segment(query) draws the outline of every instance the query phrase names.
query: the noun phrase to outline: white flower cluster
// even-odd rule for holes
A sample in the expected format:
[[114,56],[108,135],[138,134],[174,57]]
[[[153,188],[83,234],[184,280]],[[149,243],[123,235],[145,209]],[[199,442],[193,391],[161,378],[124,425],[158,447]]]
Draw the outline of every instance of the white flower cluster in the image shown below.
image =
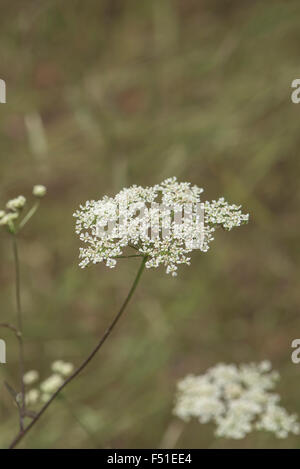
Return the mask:
[[25,196],[21,195],[17,197],[8,201],[6,205],[6,208],[10,211],[17,212],[17,211],[22,209],[24,206],[26,202]]
[[1,210],[0,213],[0,226],[3,226],[8,225],[18,218],[19,214],[14,212],[12,212],[6,213],[5,211]]
[[241,206],[237,206],[233,204],[228,204],[222,196],[218,201],[214,200],[211,202],[205,202],[204,206],[205,214],[205,220],[207,224],[212,225],[216,227],[221,226],[226,230],[230,230],[235,227],[239,226],[244,223],[248,222],[249,214],[241,214]]
[[[174,176],[152,187],[133,186],[122,190],[114,198],[106,196],[102,199],[88,201],[73,214],[76,219],[76,232],[88,247],[80,248],[80,266],[84,268],[89,264],[105,262],[108,267],[115,267],[118,258],[122,256],[124,248],[129,246],[137,251],[141,255],[147,257],[146,268],[165,266],[166,272],[175,275],[179,264],[190,264],[189,253],[196,248],[206,252],[213,237],[213,233],[219,225],[228,230],[247,222],[249,216],[242,213],[239,206],[229,204],[222,198],[217,201],[201,203],[200,197],[203,189],[185,182],[180,184]],[[194,210],[195,205],[204,209],[203,223],[199,223],[199,215]],[[178,223],[176,216],[190,211],[189,216],[185,216],[184,223]],[[201,244],[195,247],[195,239],[199,239],[200,229],[203,237]],[[160,227],[164,235],[160,237]],[[138,211],[140,215],[136,217]]]
[[17,197],[8,201],[6,205],[6,211],[4,210],[0,210],[0,226],[3,226],[12,224],[14,220],[18,218],[21,211],[25,205],[26,204],[26,200],[24,196],[21,195]]
[[[36,388],[30,389],[26,394],[25,399],[26,405],[34,405],[40,402],[47,402],[51,397],[58,389],[64,382],[66,378],[73,372],[74,368],[72,363],[65,362],[61,360],[59,360],[52,363],[51,368],[53,373]],[[25,385],[30,386],[36,383],[39,378],[39,373],[35,370],[31,370],[24,375],[23,380]]]
[[[26,199],[23,195],[19,195],[19,196],[8,201],[6,205],[6,210],[0,210],[0,226],[6,226],[11,227],[16,219],[18,219],[26,203]],[[43,197],[46,193],[46,187],[41,185],[35,185],[33,188],[33,195],[39,198]]]
[[264,361],[259,364],[230,365],[220,364],[208,370],[206,374],[198,376],[189,375],[178,383],[178,390],[174,414],[187,422],[192,417],[197,417],[200,423],[214,422],[217,426],[215,436],[237,439],[241,439],[254,430],[265,430],[273,433],[279,438],[286,438],[289,433],[300,434],[300,426],[297,420],[297,416],[288,414],[286,410],[278,404],[280,396],[270,391],[274,388],[279,376],[277,372],[271,370],[271,365],[269,361]]

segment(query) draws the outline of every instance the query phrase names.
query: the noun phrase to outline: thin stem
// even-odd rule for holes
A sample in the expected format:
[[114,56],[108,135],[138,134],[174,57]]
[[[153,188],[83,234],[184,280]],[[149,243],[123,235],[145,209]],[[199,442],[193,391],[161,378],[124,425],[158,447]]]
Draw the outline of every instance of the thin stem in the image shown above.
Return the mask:
[[[14,401],[16,404],[18,408],[20,419],[20,429],[22,428],[21,423],[22,419],[21,421],[22,406],[22,402],[21,401],[21,406],[17,398],[18,393],[6,382],[4,382],[5,385],[11,396],[13,396]],[[21,349],[22,336],[21,334],[16,327],[9,323],[0,323],[0,328],[5,328],[11,331],[15,335],[17,339],[19,344],[19,348]]]
[[33,206],[27,213],[20,223],[18,229],[18,230],[22,229],[29,220],[30,220],[37,210],[39,206],[39,201],[37,201]]
[[24,356],[23,331],[23,324],[21,303],[20,288],[20,267],[18,249],[17,238],[15,234],[13,234],[13,249],[15,265],[15,275],[16,285],[15,292],[16,296],[17,314],[18,333],[19,345],[19,353],[20,375],[21,396],[20,413],[20,431],[23,431],[24,427],[24,423],[23,422],[26,409],[25,408],[25,389],[24,378],[23,380],[25,369],[24,360]]
[[13,324],[5,323],[0,323],[0,328],[6,328],[10,330],[15,334],[19,341],[19,339],[21,334],[20,333],[17,328],[12,325]]
[[138,284],[145,266],[147,259],[146,255],[143,259],[134,281],[132,286],[121,308],[114,318],[112,322],[96,346],[88,356],[78,368],[74,372],[58,389],[44,405],[29,425],[22,431],[21,430],[15,439],[14,439],[9,448],[14,449],[37,422],[51,404],[63,389],[79,375],[85,368],[97,353],[105,342],[111,333],[121,317],[133,294]]

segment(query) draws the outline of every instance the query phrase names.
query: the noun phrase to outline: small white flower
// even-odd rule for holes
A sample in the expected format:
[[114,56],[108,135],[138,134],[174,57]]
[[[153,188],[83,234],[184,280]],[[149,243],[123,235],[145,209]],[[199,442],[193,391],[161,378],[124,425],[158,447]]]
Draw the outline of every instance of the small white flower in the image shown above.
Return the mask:
[[31,370],[24,374],[23,381],[25,385],[30,385],[36,382],[39,378],[39,373],[35,370]]
[[27,406],[34,405],[39,401],[40,394],[39,390],[36,389],[32,389],[26,393],[25,400]]
[[277,404],[280,400],[279,395],[269,391],[274,388],[279,376],[277,372],[271,371],[271,362],[265,361],[258,364],[252,363],[240,366],[219,364],[208,370],[206,374],[199,376],[189,375],[178,383],[178,390],[174,414],[186,421],[195,416],[202,423],[213,421],[216,425],[216,436],[237,439],[244,438],[247,434],[256,429],[269,431],[279,438],[285,438],[290,434],[300,434],[300,427],[295,414],[291,415],[282,407]]
[[238,384],[234,382],[230,383],[227,383],[224,387],[224,391],[226,398],[231,399],[236,398],[240,396],[242,392],[242,387]]
[[74,369],[74,365],[71,363],[65,362],[61,360],[56,360],[58,361],[53,362],[51,366],[52,371],[56,373],[58,373],[64,376],[67,376],[71,374]]
[[5,211],[4,210],[0,210],[0,219],[4,217],[5,215]]
[[1,218],[0,219],[0,226],[8,225],[16,219],[18,218],[19,214],[16,212],[12,213],[7,213]]
[[278,438],[286,438],[289,433],[300,434],[300,427],[295,414],[289,415],[285,409],[275,404],[271,403],[268,404],[265,412],[257,424],[257,428],[260,430],[264,430],[269,431],[275,433]]
[[260,363],[260,367],[261,371],[266,372],[270,371],[272,367],[271,362],[269,360],[265,360]]
[[64,382],[64,380],[62,376],[58,374],[53,374],[43,382],[42,382],[40,387],[41,391],[45,394],[51,394],[55,393],[58,389]]
[[45,196],[47,191],[46,187],[43,185],[35,185],[33,188],[33,195],[36,197],[41,198]]
[[24,206],[26,202],[26,200],[24,196],[21,195],[16,198],[9,200],[6,205],[6,208],[11,211],[16,211],[21,210]]

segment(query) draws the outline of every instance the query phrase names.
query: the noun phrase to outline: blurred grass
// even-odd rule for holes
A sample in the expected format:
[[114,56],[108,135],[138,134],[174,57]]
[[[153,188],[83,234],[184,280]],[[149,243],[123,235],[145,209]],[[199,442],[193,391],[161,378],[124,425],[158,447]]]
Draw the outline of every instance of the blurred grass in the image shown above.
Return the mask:
[[[163,270],[146,272],[136,296],[119,326],[97,359],[65,393],[70,407],[94,436],[90,437],[60,400],[51,408],[24,442],[24,447],[81,448],[99,447],[148,448],[169,444],[180,447],[299,448],[297,437],[281,441],[260,432],[239,442],[213,439],[213,430],[194,422],[182,427],[171,415],[176,380],[189,372],[200,373],[220,361],[235,362],[271,359],[282,375],[281,391],[287,408],[300,414],[299,387],[299,368],[290,362],[290,344],[300,330],[299,307],[298,238],[299,108],[290,101],[290,84],[299,73],[299,1],[287,1],[202,0],[151,2],[111,0],[22,2],[4,0],[0,7],[0,36],[1,76],[7,83],[7,105],[0,105],[0,128],[1,206],[9,197],[20,194],[29,195],[33,183],[44,183],[49,189],[38,215],[25,230],[21,244],[23,289],[22,296],[26,319],[26,356],[28,369],[37,368],[46,378],[52,360],[63,358],[78,364],[94,345],[125,296],[138,266],[135,260],[126,261],[113,271],[101,265],[82,271],[77,267],[78,241],[74,233],[72,213],[82,201],[113,193],[132,183],[152,185],[171,175],[203,186],[208,200],[223,195],[230,201],[242,203],[251,216],[251,224],[231,233],[218,233],[211,250],[206,254],[194,253],[191,267],[182,267],[177,279],[166,276]],[[8,236],[0,232],[0,297],[1,321],[14,320],[13,269]],[[17,430],[17,414],[2,384],[0,388],[1,447],[5,447]],[[8,345],[8,365],[0,367],[1,379],[17,383],[17,349],[13,337],[1,332]]]

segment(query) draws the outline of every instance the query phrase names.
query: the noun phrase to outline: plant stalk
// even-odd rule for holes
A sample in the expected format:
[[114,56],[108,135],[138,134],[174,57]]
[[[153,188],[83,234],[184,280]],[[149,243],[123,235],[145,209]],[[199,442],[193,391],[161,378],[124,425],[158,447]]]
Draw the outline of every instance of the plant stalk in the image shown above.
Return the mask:
[[142,262],[136,276],[131,288],[123,304],[110,325],[107,329],[102,337],[96,346],[89,355],[77,369],[73,373],[58,389],[44,405],[41,409],[36,415],[31,422],[25,429],[21,430],[17,436],[12,442],[9,449],[14,449],[21,441],[25,436],[35,425],[51,404],[65,387],[75,379],[86,367],[102,347],[106,340],[110,335],[116,325],[121,317],[135,291],[145,267],[147,256],[142,258]]
[[24,354],[23,331],[23,323],[21,303],[20,284],[20,266],[18,248],[17,239],[16,234],[13,234],[13,250],[15,265],[15,282],[16,286],[15,289],[17,312],[17,323],[18,333],[17,333],[19,345],[19,359],[20,377],[21,397],[21,401],[19,409],[20,419],[20,432],[24,431],[24,416],[26,411],[25,398],[25,390],[24,377],[25,367]]

